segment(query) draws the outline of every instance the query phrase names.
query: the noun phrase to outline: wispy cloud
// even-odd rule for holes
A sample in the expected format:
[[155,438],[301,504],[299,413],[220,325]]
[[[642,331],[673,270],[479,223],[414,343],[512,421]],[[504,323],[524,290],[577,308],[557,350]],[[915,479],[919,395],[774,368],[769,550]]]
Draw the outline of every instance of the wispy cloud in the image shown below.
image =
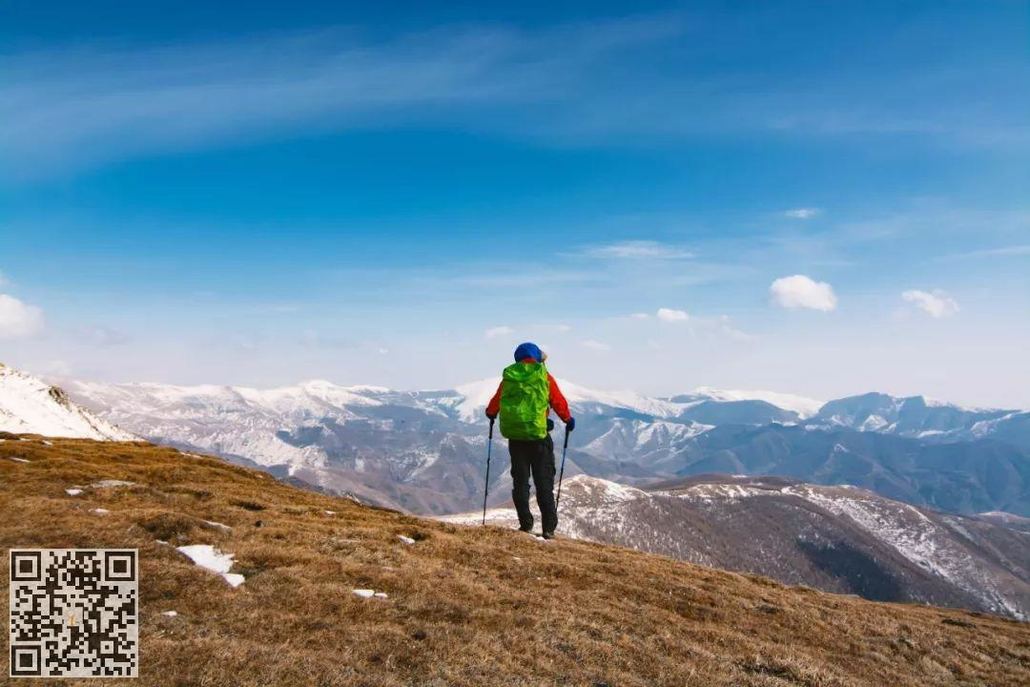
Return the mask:
[[611,346],[605,343],[593,339],[583,340],[582,344],[584,347],[597,352],[607,352],[611,350]]
[[823,282],[818,282],[805,275],[793,275],[776,279],[769,287],[770,295],[774,304],[780,307],[791,309],[803,308],[828,312],[837,308],[837,297],[830,284]]
[[[769,65],[744,52],[737,59],[725,47],[743,43],[770,17],[756,11],[732,24],[684,19],[670,14],[526,29],[509,26],[451,26],[372,41],[352,30],[334,29],[225,40],[217,44],[183,43],[157,48],[121,48],[100,44],[0,56],[0,152],[9,162],[6,173],[27,176],[60,173],[127,157],[215,145],[291,132],[443,124],[569,144],[637,144],[711,133],[757,131],[779,136],[917,136],[962,145],[994,147],[1030,144],[1021,87],[1029,74],[1026,66],[1008,59],[954,64],[954,57],[884,74],[842,70],[831,61],[809,64],[799,78],[792,65]],[[912,42],[898,33],[876,45],[878,61],[904,63]],[[779,41],[797,40],[786,32]]]
[[489,339],[508,336],[514,333],[514,328],[504,325],[488,328],[484,333],[484,338]]
[[938,290],[931,292],[920,290],[908,290],[903,292],[901,296],[904,301],[914,305],[936,319],[953,316],[958,313],[960,309],[959,304],[944,291]]
[[1005,257],[1030,256],[1030,244],[1021,244],[984,249],[979,249],[945,256],[946,259],[982,258],[985,257]]
[[807,207],[802,207],[786,210],[783,214],[788,218],[802,220],[808,220],[820,215],[822,212],[819,208]]
[[[443,121],[493,108],[503,112],[511,107],[569,101],[582,74],[625,49],[648,44],[676,33],[675,23],[648,17],[566,26],[530,32],[507,27],[456,28],[404,35],[379,43],[360,40],[352,31],[336,30],[282,34],[218,44],[178,44],[156,49],[122,50],[96,47],[8,56],[0,60],[0,149],[27,173],[45,173],[70,165],[86,166],[123,157],[264,135],[274,130],[302,130],[315,122],[334,129],[389,126],[412,121]],[[500,124],[507,119],[496,112],[484,121]]]
[[695,257],[693,253],[679,246],[648,240],[634,240],[617,242],[591,248],[586,251],[587,256],[599,258],[632,259],[682,259]]
[[125,333],[107,326],[100,325],[80,328],[76,333],[76,338],[80,341],[86,342],[96,346],[105,347],[122,345],[129,342],[133,339]]

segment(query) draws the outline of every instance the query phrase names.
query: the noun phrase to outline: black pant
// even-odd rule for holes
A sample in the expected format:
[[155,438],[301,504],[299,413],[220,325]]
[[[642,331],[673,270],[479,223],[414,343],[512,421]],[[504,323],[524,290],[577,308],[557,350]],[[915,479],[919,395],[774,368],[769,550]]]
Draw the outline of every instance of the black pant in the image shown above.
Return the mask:
[[552,532],[557,528],[558,520],[553,491],[556,470],[553,442],[549,434],[545,439],[525,440],[509,440],[509,450],[511,458],[511,475],[513,482],[512,496],[518,515],[521,528],[528,530],[532,527],[534,520],[529,507],[529,479],[532,474],[544,532]]

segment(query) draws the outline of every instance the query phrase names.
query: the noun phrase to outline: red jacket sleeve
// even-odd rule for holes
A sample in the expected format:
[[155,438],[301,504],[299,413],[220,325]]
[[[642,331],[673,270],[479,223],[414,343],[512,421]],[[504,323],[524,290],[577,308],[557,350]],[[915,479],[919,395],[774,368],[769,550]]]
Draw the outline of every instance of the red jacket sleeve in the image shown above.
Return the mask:
[[567,401],[559,388],[555,379],[549,373],[550,399],[550,405],[563,422],[568,422],[571,416]]
[[[486,410],[486,415],[490,417],[495,417],[498,415],[500,408],[500,402],[503,384],[503,380],[499,385],[495,394],[488,404]],[[554,387],[552,381],[552,397]]]

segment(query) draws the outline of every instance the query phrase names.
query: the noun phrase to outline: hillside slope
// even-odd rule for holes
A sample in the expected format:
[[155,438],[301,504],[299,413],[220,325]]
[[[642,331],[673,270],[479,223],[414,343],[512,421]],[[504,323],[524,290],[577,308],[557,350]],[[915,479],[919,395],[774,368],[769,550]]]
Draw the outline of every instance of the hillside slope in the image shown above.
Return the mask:
[[[7,547],[138,547],[140,558],[141,685],[614,685],[625,686],[682,685],[1026,685],[1030,679],[1030,626],[989,616],[927,607],[877,603],[778,584],[764,578],[729,573],[628,550],[570,540],[547,542],[501,528],[472,528],[416,518],[290,487],[260,472],[168,448],[75,440],[20,440],[8,435],[0,445],[0,545]],[[239,588],[194,565],[173,547],[207,543],[236,556],[231,571],[245,578]],[[358,597],[356,587],[386,592],[388,599]],[[65,492],[72,484],[84,487],[76,497]]]
[[[804,584],[828,591],[857,594],[871,600],[928,603],[996,613],[1024,620],[1030,617],[1030,534],[991,513],[980,517],[966,517],[919,509],[857,488],[812,485],[781,478],[714,475],[664,483],[646,491],[579,474],[564,481],[559,532],[572,537],[633,548],[719,568],[765,575],[789,584]],[[494,508],[488,513],[491,523],[515,527],[518,520],[513,508]],[[480,511],[440,518],[448,522],[480,522]]]

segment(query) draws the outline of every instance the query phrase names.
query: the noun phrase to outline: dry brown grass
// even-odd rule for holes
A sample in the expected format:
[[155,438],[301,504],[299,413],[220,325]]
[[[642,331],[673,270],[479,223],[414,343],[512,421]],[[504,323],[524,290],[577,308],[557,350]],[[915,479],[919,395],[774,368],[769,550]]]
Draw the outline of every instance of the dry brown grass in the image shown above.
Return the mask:
[[[512,531],[459,527],[371,508],[287,486],[262,473],[145,444],[105,444],[73,440],[20,441],[0,442],[0,543],[8,547],[135,547],[140,550],[141,678],[135,685],[364,685],[371,686],[518,685],[749,685],[753,686],[1030,685],[1030,626],[993,617],[937,608],[872,603],[605,546],[567,540],[545,543]],[[209,543],[234,554],[247,583],[235,590],[156,539],[179,543]],[[129,480],[138,486],[95,490],[70,498],[64,488],[102,479]],[[389,600],[362,600],[351,593],[362,586],[388,592]],[[203,523],[204,519],[231,525],[229,533]],[[399,533],[419,539],[413,546],[400,542]],[[111,510],[106,516],[89,512],[96,506]],[[177,619],[159,615],[174,608]]]

